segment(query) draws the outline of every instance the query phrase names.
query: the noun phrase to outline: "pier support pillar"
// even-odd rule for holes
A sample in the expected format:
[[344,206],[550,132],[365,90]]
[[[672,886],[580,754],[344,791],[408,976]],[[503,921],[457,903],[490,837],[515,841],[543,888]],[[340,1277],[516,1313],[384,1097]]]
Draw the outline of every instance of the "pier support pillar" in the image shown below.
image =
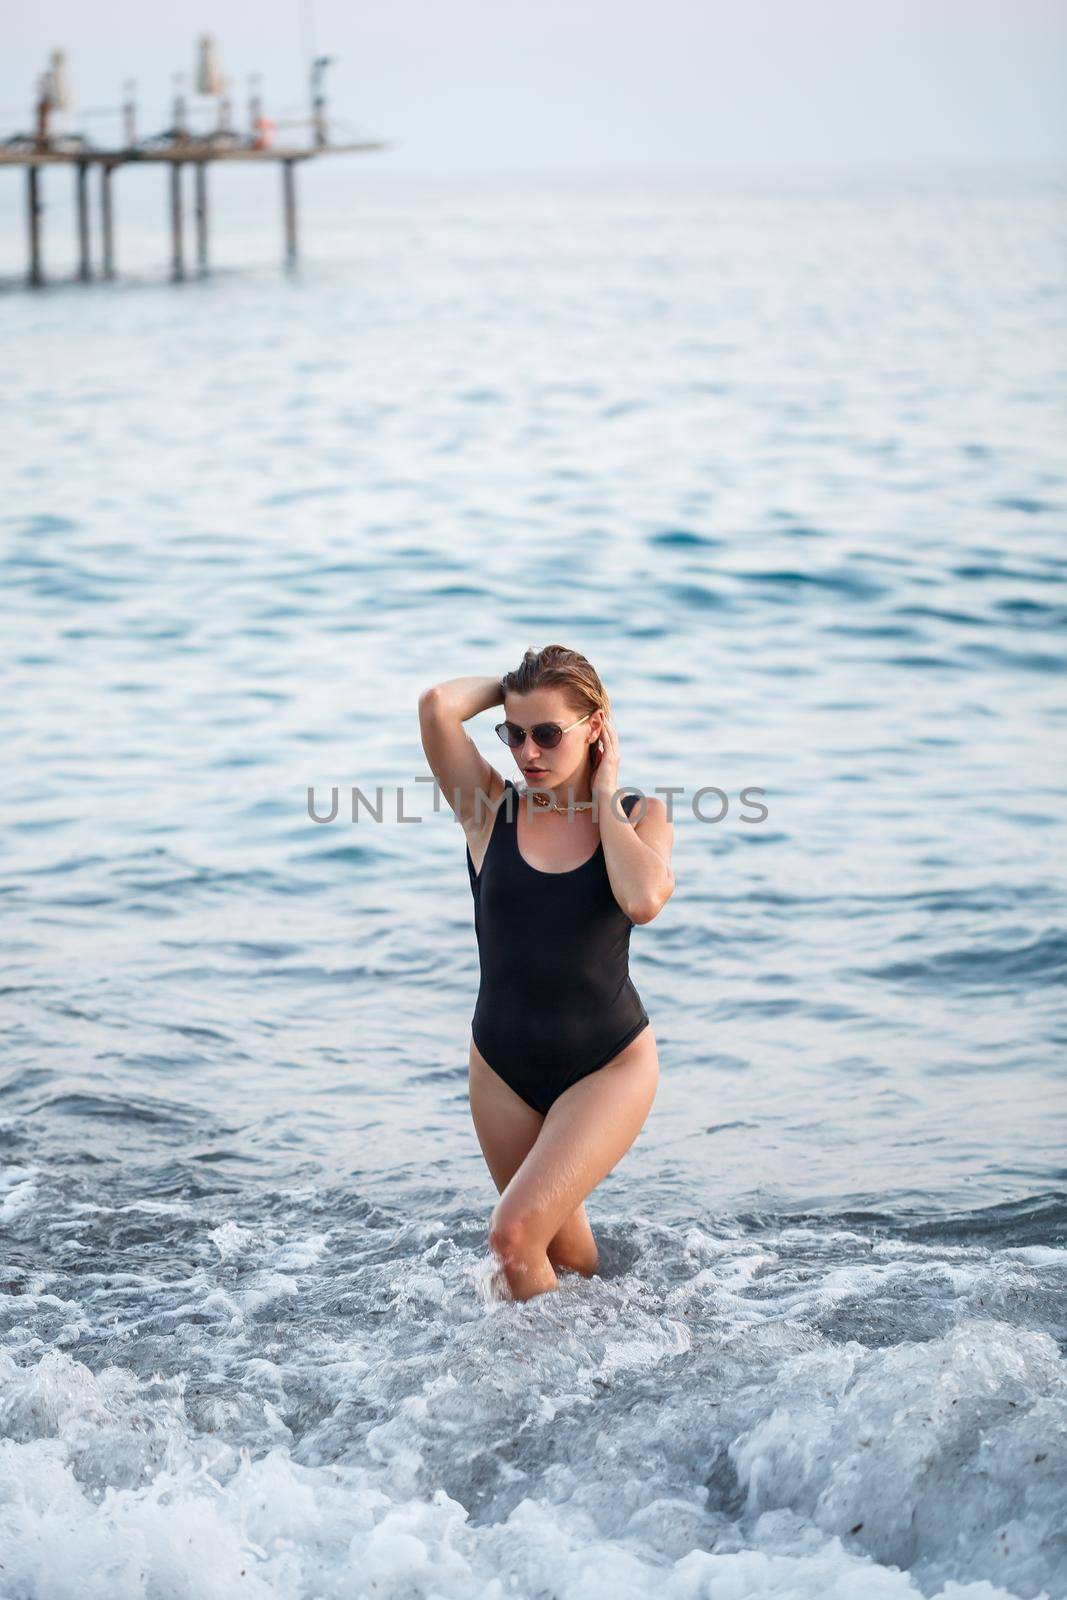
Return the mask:
[[185,277],[184,259],[182,195],[181,162],[172,160],[170,175],[170,200],[172,243],[172,276],[175,281]]
[[87,282],[91,277],[88,180],[89,176],[89,163],[80,160],[77,165],[76,178],[77,215],[79,266],[78,274],[80,281]]
[[283,188],[286,250],[286,266],[291,269],[296,265],[298,252],[295,183],[295,161],[286,158],[283,162]]
[[42,208],[40,194],[40,168],[31,164],[27,169],[27,213],[29,256],[28,279],[30,285],[35,287],[44,284],[41,253],[41,231],[40,220]]
[[198,271],[202,274],[206,274],[208,270],[208,214],[207,163],[200,161],[195,164],[195,205]]
[[113,279],[115,275],[114,262],[112,198],[111,187],[112,169],[106,162],[101,165],[100,196],[103,255],[102,271],[105,279]]

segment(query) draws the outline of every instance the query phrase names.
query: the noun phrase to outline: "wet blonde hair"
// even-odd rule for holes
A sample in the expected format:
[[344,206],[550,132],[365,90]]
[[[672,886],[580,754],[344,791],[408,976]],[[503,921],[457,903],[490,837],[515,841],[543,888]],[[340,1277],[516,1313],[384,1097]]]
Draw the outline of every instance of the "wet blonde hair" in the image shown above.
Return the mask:
[[[610,699],[598,673],[585,656],[560,644],[550,644],[539,649],[528,648],[519,667],[502,675],[502,690],[524,695],[540,688],[560,688],[578,716],[601,710],[608,719],[611,715]],[[588,758],[591,764],[594,758],[595,742],[588,745]]]

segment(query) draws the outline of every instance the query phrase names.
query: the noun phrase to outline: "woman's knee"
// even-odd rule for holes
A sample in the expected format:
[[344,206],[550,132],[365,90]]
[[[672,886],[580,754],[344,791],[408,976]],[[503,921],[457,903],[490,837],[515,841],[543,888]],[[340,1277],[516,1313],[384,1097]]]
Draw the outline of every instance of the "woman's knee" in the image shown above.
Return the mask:
[[503,1260],[525,1256],[532,1251],[543,1250],[546,1242],[537,1227],[535,1218],[518,1210],[498,1206],[491,1215],[489,1230],[489,1249]]

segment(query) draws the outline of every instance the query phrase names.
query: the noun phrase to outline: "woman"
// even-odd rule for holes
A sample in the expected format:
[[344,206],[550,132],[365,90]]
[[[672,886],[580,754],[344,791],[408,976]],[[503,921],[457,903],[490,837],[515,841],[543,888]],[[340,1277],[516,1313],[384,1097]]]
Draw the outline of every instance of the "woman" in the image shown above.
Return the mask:
[[[464,827],[481,971],[469,1053],[469,1100],[479,1142],[500,1196],[490,1221],[489,1244],[511,1297],[522,1301],[558,1286],[556,1267],[593,1275],[599,1256],[584,1208],[585,1197],[613,1169],[639,1133],[655,1096],[660,1071],[653,1029],[627,971],[630,928],[654,919],[673,891],[673,827],[659,797],[616,796],[620,747],[601,679],[583,655],[554,644],[526,654],[520,666],[503,677],[457,677],[426,690],[418,698],[422,741],[432,772]],[[489,765],[462,726],[470,717],[502,703],[506,719],[496,726],[527,782],[521,789]]]

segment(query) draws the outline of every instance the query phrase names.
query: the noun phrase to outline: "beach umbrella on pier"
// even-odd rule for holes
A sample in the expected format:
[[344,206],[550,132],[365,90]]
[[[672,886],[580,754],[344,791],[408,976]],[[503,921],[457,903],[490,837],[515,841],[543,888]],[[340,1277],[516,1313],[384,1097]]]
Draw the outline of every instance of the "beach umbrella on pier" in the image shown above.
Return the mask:
[[65,52],[57,50],[52,53],[49,71],[47,77],[48,98],[53,107],[60,110],[71,110],[74,103]]
[[205,96],[219,96],[225,91],[225,83],[219,63],[213,36],[205,34],[200,36],[198,50],[198,64],[196,78],[196,92]]

